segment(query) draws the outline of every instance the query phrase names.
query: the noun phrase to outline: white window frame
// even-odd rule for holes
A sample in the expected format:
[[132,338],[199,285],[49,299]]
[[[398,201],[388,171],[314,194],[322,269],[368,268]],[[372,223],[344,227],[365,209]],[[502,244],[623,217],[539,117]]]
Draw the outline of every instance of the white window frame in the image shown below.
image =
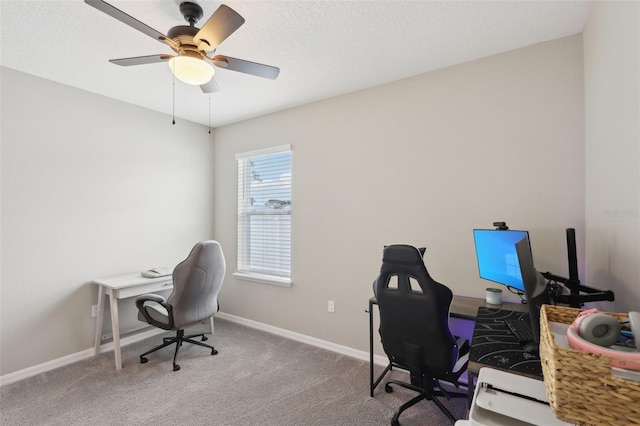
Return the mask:
[[[232,275],[239,279],[285,287],[291,287],[293,283],[291,270],[288,274],[272,274],[266,271],[251,270],[243,265],[244,261],[248,256],[246,253],[250,241],[246,234],[248,230],[246,216],[252,213],[245,213],[248,200],[248,193],[245,189],[252,179],[247,170],[243,170],[243,160],[269,155],[291,151],[291,145],[282,145],[278,146],[236,154],[236,159],[238,163],[238,204],[237,217],[238,235],[237,243],[238,247],[236,271]],[[291,208],[286,212],[270,213],[274,215],[288,214],[291,218]],[[291,234],[290,235],[289,247],[292,247]],[[290,257],[291,267],[292,270],[292,263]]]

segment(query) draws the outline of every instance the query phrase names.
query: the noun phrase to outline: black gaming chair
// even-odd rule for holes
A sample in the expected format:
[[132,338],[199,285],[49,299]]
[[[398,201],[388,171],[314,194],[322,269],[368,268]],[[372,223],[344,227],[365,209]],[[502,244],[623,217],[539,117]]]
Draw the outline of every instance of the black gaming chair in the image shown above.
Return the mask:
[[456,419],[436,396],[455,397],[468,397],[466,392],[445,392],[440,385],[440,381],[451,383],[457,388],[461,385],[459,378],[466,369],[468,362],[469,342],[465,339],[454,337],[450,332],[448,323],[450,306],[454,297],[450,289],[432,279],[427,271],[422,258],[425,250],[406,245],[391,245],[384,248],[381,271],[373,285],[380,311],[380,332],[383,348],[389,359],[389,365],[384,373],[396,366],[410,372],[410,383],[393,380],[388,381],[385,385],[385,391],[389,393],[393,391],[392,384],[416,391],[419,395],[402,405],[396,412],[391,422],[392,425],[399,425],[399,417],[402,412],[424,399],[433,401],[454,424]]

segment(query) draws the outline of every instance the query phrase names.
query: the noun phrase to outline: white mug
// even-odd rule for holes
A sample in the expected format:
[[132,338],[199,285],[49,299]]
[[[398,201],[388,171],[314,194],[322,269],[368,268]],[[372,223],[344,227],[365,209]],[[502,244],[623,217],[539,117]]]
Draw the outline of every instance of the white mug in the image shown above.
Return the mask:
[[502,290],[497,288],[486,288],[486,303],[494,305],[500,305],[502,302]]

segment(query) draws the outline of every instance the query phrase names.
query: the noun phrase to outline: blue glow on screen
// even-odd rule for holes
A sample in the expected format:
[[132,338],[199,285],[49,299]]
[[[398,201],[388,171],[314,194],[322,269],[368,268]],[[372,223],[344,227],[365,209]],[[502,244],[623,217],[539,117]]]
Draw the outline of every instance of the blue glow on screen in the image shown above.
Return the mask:
[[504,230],[485,230],[473,229],[478,266],[480,278],[492,281],[507,286],[513,287],[524,292],[524,287],[520,270],[515,244],[524,238],[528,238],[528,231]]

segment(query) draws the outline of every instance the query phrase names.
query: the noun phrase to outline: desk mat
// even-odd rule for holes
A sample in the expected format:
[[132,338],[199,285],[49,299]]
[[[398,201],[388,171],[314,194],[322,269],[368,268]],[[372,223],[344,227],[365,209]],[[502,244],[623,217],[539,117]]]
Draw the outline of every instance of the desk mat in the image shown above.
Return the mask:
[[540,358],[536,355],[524,351],[521,345],[503,321],[510,319],[530,320],[528,313],[511,311],[497,308],[479,307],[474,330],[469,356],[470,361],[477,362],[485,365],[541,377],[542,373]]

